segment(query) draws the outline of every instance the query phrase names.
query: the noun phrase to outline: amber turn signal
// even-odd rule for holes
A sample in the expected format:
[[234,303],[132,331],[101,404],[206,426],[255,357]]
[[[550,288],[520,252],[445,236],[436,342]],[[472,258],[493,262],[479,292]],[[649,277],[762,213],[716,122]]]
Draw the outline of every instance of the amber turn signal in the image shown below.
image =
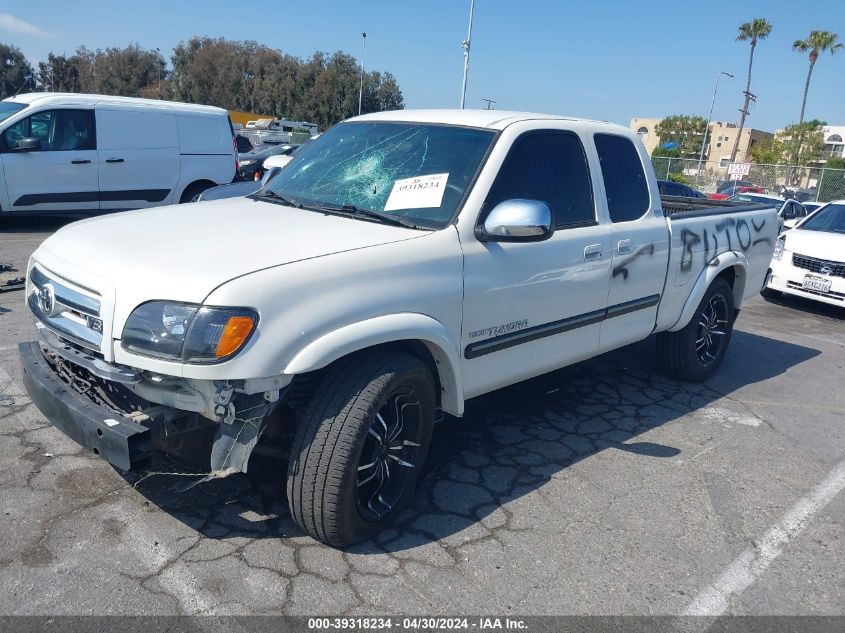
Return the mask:
[[226,357],[237,351],[249,336],[253,329],[254,325],[254,321],[252,317],[246,316],[233,316],[228,319],[215,350],[215,356],[218,358]]

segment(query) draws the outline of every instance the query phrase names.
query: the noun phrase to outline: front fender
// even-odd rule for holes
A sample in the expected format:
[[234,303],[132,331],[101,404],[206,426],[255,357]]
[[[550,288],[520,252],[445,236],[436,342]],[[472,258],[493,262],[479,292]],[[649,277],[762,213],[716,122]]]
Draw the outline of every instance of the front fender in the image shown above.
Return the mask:
[[689,323],[713,280],[728,268],[733,268],[734,274],[733,294],[734,304],[737,309],[742,305],[749,265],[746,256],[742,253],[735,251],[727,251],[711,259],[702,271],[693,286],[690,294],[685,303],[679,319],[667,331],[680,331]]
[[320,369],[354,352],[378,345],[400,341],[417,340],[423,343],[431,353],[435,361],[441,385],[441,408],[452,415],[462,415],[464,406],[459,354],[457,346],[442,323],[426,315],[415,313],[399,313],[372,318],[365,321],[350,324],[330,332],[313,341],[297,352],[283,370],[283,374],[296,375]]

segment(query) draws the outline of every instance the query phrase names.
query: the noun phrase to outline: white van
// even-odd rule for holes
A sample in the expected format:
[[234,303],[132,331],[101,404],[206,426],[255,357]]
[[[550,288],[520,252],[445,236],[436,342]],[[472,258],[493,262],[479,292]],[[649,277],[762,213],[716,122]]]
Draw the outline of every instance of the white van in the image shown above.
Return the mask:
[[30,93],[0,101],[0,212],[8,213],[54,214],[58,212],[86,213],[150,207],[190,201],[207,188],[232,181],[236,170],[237,156],[231,124],[226,110],[214,107],[145,99],[62,93]]

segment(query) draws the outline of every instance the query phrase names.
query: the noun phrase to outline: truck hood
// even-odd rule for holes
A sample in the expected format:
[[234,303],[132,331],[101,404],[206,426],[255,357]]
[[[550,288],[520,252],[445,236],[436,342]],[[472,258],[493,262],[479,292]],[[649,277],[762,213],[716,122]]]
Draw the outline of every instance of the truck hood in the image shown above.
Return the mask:
[[111,295],[119,314],[153,298],[201,303],[213,289],[230,280],[256,271],[289,263],[424,236],[425,232],[356,219],[324,214],[246,198],[237,198],[133,211],[88,219],[68,225],[46,240],[33,256],[36,261],[54,273],[104,296]]
[[788,230],[785,234],[785,247],[788,251],[802,255],[832,261],[841,262],[845,261],[845,234],[817,231],[803,230],[799,229]]

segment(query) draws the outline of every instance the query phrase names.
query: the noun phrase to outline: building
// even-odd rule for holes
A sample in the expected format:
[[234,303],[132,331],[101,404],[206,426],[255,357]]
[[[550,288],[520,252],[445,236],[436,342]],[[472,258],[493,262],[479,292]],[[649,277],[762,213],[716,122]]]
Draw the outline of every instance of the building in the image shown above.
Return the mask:
[[825,160],[832,158],[845,158],[845,130],[845,126],[824,126],[823,130],[824,146],[822,152],[822,159]]
[[[719,162],[721,166],[727,166],[730,161],[730,157],[738,130],[738,124],[718,121],[711,121],[709,128],[707,142],[704,155],[704,161]],[[650,155],[659,146],[661,141],[655,129],[662,119],[634,117],[631,121],[629,127],[639,135]],[[741,133],[735,162],[746,162],[749,158],[750,149],[758,142],[773,138],[775,134],[751,128],[744,128]]]

